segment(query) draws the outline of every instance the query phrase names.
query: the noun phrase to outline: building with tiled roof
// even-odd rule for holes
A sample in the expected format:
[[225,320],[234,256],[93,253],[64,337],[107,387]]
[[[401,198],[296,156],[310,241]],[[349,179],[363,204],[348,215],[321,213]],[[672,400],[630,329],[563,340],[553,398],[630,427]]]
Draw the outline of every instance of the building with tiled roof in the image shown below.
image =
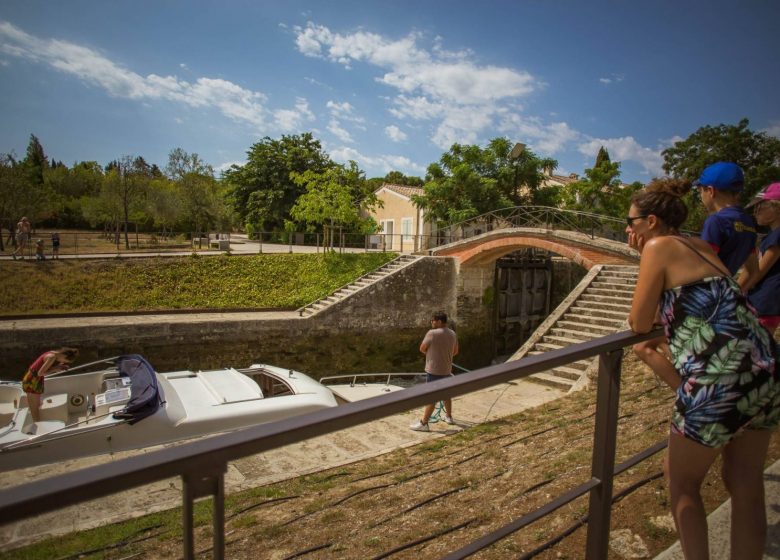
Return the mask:
[[385,250],[401,251],[413,251],[418,249],[432,233],[432,226],[426,219],[424,210],[416,207],[412,201],[412,195],[422,195],[424,191],[422,187],[385,183],[375,191],[375,195],[382,203],[382,207],[375,208],[370,215],[381,228],[381,235],[375,237],[371,244],[380,243]]

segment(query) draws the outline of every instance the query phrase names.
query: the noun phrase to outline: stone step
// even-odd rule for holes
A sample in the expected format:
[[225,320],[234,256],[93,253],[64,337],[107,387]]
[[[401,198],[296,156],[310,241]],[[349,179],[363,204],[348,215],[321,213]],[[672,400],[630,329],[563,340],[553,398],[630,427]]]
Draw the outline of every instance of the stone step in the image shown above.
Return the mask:
[[534,374],[526,378],[529,381],[566,391],[570,391],[574,384],[573,380],[557,376],[551,373],[544,372],[540,373]]
[[583,370],[570,367],[566,366],[558,366],[551,370],[555,375],[576,381],[580,379],[584,372]]
[[595,325],[613,328],[617,330],[624,326],[627,315],[619,314],[615,316],[600,313],[596,310],[584,308],[572,308],[563,315],[564,320],[583,323],[581,322],[591,323]]
[[562,321],[558,321],[549,329],[548,333],[553,336],[562,337],[579,340],[580,342],[584,342],[598,338],[612,333],[606,333],[583,330],[585,328],[579,329],[565,328],[567,325],[561,325]]
[[601,295],[610,297],[614,297],[631,301],[633,297],[633,288],[626,290],[620,290],[612,288],[593,287],[591,286],[586,289],[585,293],[592,295]]
[[627,282],[610,282],[598,280],[594,280],[590,286],[593,288],[609,289],[616,290],[622,292],[628,292],[633,293],[635,287],[635,283]]
[[558,336],[549,334],[544,334],[542,338],[542,343],[547,343],[561,345],[561,347],[572,346],[570,345],[579,344],[586,341],[579,339],[575,338]]
[[[577,369],[584,372],[590,365],[590,360],[586,359],[587,360],[581,360],[569,363],[566,367],[571,367],[569,368]],[[538,350],[532,350],[527,353],[527,355],[540,355],[546,353]]]
[[552,343],[538,342],[534,344],[534,349],[542,352],[546,352],[554,350],[558,350],[563,348],[566,346]]
[[627,317],[631,307],[629,304],[622,304],[610,302],[587,300],[578,299],[575,303],[574,307],[586,309],[590,309],[605,312],[609,316]]
[[630,306],[632,299],[631,297],[625,297],[609,295],[592,294],[588,290],[585,293],[581,294],[577,301],[590,301],[604,303],[610,303]]
[[617,328],[605,325],[600,325],[594,324],[583,319],[579,321],[573,321],[566,319],[564,314],[564,319],[557,321],[553,328],[557,328],[580,332],[588,330],[590,335],[597,336],[604,336],[616,332]]

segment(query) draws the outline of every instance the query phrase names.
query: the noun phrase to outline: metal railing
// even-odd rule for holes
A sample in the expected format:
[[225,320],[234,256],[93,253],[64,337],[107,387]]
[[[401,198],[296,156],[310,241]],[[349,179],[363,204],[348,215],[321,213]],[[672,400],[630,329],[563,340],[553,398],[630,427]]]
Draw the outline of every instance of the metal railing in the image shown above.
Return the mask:
[[181,476],[183,481],[183,545],[185,558],[194,559],[194,500],[201,497],[213,496],[213,557],[224,559],[225,542],[224,477],[228,462],[384,417],[441,399],[454,397],[520,378],[578,360],[600,355],[597,385],[597,397],[591,475],[589,479],[538,509],[448,555],[448,560],[466,557],[584,494],[590,492],[587,541],[585,557],[591,560],[607,558],[613,479],[615,475],[663,448],[662,442],[615,467],[616,433],[623,347],[662,335],[662,329],[658,328],[644,335],[626,331],[521,360],[492,366],[373,398],[315,412],[113,462],[39,480],[0,491],[0,523],[8,523],[176,476]]

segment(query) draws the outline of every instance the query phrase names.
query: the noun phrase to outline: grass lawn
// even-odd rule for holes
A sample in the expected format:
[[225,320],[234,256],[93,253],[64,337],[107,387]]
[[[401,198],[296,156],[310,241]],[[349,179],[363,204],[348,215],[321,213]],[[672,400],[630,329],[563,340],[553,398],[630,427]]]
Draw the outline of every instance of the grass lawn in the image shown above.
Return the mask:
[[176,309],[279,308],[299,307],[327,294],[396,257],[396,253],[370,253],[366,254],[291,254],[275,255],[158,257],[154,258],[4,262],[0,263],[0,273],[4,279],[4,290],[0,291],[0,316],[48,313],[135,311]]

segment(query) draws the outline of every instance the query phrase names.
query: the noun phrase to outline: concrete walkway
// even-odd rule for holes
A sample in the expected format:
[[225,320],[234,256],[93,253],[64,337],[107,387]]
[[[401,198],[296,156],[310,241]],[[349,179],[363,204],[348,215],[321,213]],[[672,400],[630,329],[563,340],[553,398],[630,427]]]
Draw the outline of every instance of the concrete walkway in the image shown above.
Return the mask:
[[[257,455],[246,457],[230,464],[225,479],[227,493],[234,492],[356,462],[456,432],[475,424],[498,418],[537,406],[562,396],[562,391],[525,381],[513,381],[454,399],[453,410],[456,425],[451,426],[441,422],[431,425],[431,433],[412,432],[408,427],[419,417],[420,409],[395,415]],[[85,503],[0,527],[0,549],[15,548],[47,537],[90,528],[125,519],[181,506],[181,479],[173,478],[102,499]],[[0,489],[26,482],[159,449],[148,449],[63,462],[57,464],[0,473]]]
[[[323,247],[304,245],[268,243],[260,243],[256,240],[251,240],[244,234],[231,234],[230,252],[234,254],[274,254],[297,253],[323,253]],[[188,256],[193,253],[194,249],[189,250],[165,251],[125,251],[70,254],[64,250],[58,258],[62,259],[130,258],[147,257]],[[198,255],[218,255],[227,252],[214,249],[201,249],[196,251]],[[367,251],[362,248],[348,248],[340,249],[336,248],[336,252],[353,253],[363,253]],[[0,253],[0,261],[13,261],[11,254],[12,249],[7,247],[6,252]],[[34,253],[21,261],[35,261]],[[47,252],[46,260],[52,260]]]

